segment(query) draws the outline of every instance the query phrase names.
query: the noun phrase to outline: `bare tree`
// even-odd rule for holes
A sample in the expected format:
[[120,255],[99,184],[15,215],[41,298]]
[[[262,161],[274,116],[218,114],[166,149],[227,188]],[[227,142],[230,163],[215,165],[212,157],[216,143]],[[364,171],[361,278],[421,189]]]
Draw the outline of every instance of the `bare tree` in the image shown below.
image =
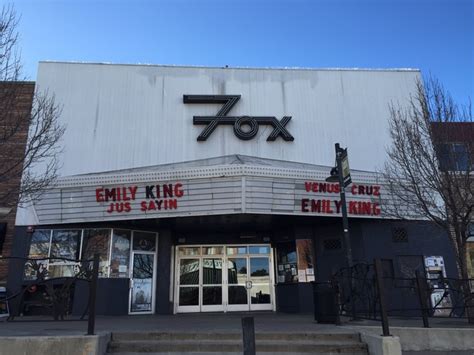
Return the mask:
[[416,92],[410,99],[408,107],[391,105],[390,133],[392,140],[388,153],[389,159],[382,174],[388,186],[391,201],[387,201],[385,213],[403,219],[409,218],[431,220],[446,231],[451,239],[457,262],[459,278],[468,279],[467,254],[466,245],[469,234],[469,225],[474,221],[474,128],[471,105],[457,105],[447,90],[435,78],[431,77],[422,82],[417,81]]
[[0,206],[14,206],[19,199],[20,204],[38,197],[42,191],[53,183],[57,177],[58,165],[59,142],[64,132],[65,127],[60,124],[58,120],[60,110],[53,96],[45,92],[33,91],[33,83],[26,82],[22,74],[22,67],[19,49],[18,17],[13,7],[9,5],[2,8],[0,15]]

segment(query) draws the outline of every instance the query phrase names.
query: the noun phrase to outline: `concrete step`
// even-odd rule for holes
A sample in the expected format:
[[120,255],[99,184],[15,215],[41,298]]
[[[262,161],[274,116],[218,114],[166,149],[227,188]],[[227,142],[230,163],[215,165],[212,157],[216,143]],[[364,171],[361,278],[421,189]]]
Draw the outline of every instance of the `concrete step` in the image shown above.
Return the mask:
[[[150,352],[145,355],[216,355],[217,353],[221,355],[242,355],[242,351],[236,352],[176,352]],[[334,355],[340,353],[326,353],[310,352],[312,353],[304,352],[297,352],[291,351],[293,352],[277,352],[278,355],[306,355],[310,354],[323,355]],[[142,355],[145,353],[135,352],[122,352],[118,353],[106,353],[106,355]],[[367,355],[368,353],[367,351],[363,352],[345,353],[345,355]],[[268,355],[273,352],[265,352],[257,351],[255,355]]]
[[[112,335],[112,341],[143,340],[190,340],[194,339],[205,340],[207,339],[212,340],[218,339],[223,340],[242,340],[242,333],[227,333],[205,332],[184,332],[180,333],[162,332],[114,332]],[[358,333],[325,333],[303,332],[298,333],[258,332],[256,335],[256,340],[286,340],[291,341],[300,340],[307,341],[340,342],[346,342],[350,341],[355,342],[360,342],[360,337]]]
[[[216,352],[149,352],[151,353],[146,353],[146,355],[168,355],[166,354],[173,355],[216,355]],[[130,352],[110,353],[109,352],[104,355],[143,355],[143,353],[135,352]],[[240,352],[221,352],[218,354],[223,355],[242,355],[242,354],[241,350]],[[291,355],[289,354],[278,354],[281,355]]]
[[[108,353],[114,354],[133,353],[152,353],[181,352],[185,353],[196,352],[227,353],[234,352],[238,352],[242,353],[242,340],[224,340],[217,338],[213,340],[198,340],[198,339],[174,341],[164,340],[158,340],[110,341],[108,348]],[[303,341],[299,340],[295,341],[281,340],[257,340],[256,344],[257,352],[274,353],[283,353],[342,354],[367,354],[367,345],[360,342],[348,341],[327,342],[317,341]]]
[[[216,355],[216,352],[176,352],[154,352],[146,353],[146,355]],[[133,352],[122,352],[118,353],[106,353],[106,355],[142,355],[145,353]],[[308,355],[308,352],[297,352],[291,351],[293,352],[278,352],[277,355]],[[218,354],[223,355],[242,355],[242,351],[237,352],[218,352]],[[323,355],[334,355],[339,353],[321,353],[313,352],[310,354]],[[255,355],[269,355],[269,352],[261,352],[257,351]],[[360,353],[356,352],[350,354],[354,355],[366,355],[369,353],[365,352]],[[345,355],[350,355],[346,352]]]

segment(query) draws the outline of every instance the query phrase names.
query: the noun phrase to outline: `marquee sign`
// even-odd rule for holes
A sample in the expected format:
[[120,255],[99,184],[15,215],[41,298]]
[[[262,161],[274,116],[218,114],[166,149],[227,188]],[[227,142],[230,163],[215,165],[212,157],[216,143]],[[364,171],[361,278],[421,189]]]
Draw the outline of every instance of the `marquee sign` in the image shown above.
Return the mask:
[[[34,205],[40,224],[71,223],[89,221],[130,220],[136,219],[244,213],[275,214],[337,217],[341,215],[340,184],[315,180],[278,177],[243,175],[237,174],[233,175],[202,178],[162,180],[163,179],[120,183],[114,180],[111,185],[101,181],[96,184],[92,182],[86,186],[70,186],[52,189],[44,194]],[[382,210],[388,199],[381,199],[385,193],[382,185],[360,182],[356,182],[346,189],[347,201],[347,210],[350,217],[367,218],[383,218]]]
[[[342,204],[339,198],[340,190],[340,185],[337,183],[332,183],[309,181],[305,181],[304,186],[306,193],[318,195],[316,196],[306,196],[301,199],[301,212],[305,213],[328,214],[340,214]],[[366,185],[354,183],[347,192],[348,196],[347,206],[349,215],[354,216],[381,216],[381,185]]]
[[[278,136],[281,136],[284,141],[293,141],[294,138],[285,127],[291,119],[291,116],[285,116],[280,120],[273,116],[226,116],[239,100],[241,95],[183,95],[183,103],[206,104],[214,104],[219,103],[223,105],[215,116],[193,116],[193,125],[207,125],[198,137],[196,141],[206,141],[207,139],[220,124],[225,125],[233,125],[235,135],[242,140],[249,140],[253,138],[257,135],[260,124],[267,125],[271,125],[274,129],[268,137],[266,141],[275,141]],[[242,127],[246,125],[249,126],[250,130],[244,130]]]

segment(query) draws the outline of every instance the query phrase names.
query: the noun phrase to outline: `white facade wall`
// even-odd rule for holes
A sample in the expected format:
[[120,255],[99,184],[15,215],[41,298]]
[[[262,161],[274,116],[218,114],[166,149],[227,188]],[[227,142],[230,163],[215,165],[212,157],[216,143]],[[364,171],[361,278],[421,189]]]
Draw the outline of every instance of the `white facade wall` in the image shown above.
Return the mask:
[[[64,176],[186,161],[233,154],[237,154],[331,166],[334,162],[334,142],[349,147],[351,168],[372,171],[382,166],[386,156],[385,147],[389,141],[387,129],[390,103],[403,103],[415,89],[415,81],[421,73],[413,70],[322,70],[290,69],[244,69],[60,63],[42,62],[39,66],[37,87],[55,94],[57,101],[63,108],[61,119],[68,127],[63,139],[64,151],[61,157],[62,167],[59,175]],[[285,115],[293,117],[286,127],[295,138],[293,142],[287,142],[279,138],[274,142],[267,142],[266,138],[272,130],[272,126],[260,126],[258,136],[248,141],[242,141],[235,136],[231,126],[219,126],[206,142],[198,142],[196,138],[205,126],[193,126],[193,115],[214,115],[221,106],[216,104],[183,104],[183,94],[241,94],[241,99],[228,115],[276,116],[279,120]]]

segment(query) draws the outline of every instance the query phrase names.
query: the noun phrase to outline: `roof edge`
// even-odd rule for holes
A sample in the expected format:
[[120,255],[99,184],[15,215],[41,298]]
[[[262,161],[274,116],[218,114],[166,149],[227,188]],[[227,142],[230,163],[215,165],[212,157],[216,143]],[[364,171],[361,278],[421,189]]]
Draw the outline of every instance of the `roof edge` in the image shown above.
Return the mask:
[[[247,160],[253,160],[273,162],[282,164],[282,168],[291,169],[309,170],[316,169],[328,169],[328,174],[331,166],[293,161],[275,159],[237,154],[231,154],[229,155],[217,156],[206,158],[177,162],[143,166],[125,169],[109,170],[104,171],[69,175],[62,176],[58,179],[64,179],[101,176],[105,175],[120,174],[128,174],[139,173],[147,170],[152,171],[156,171],[160,168],[167,169],[165,171],[173,171],[177,169],[186,169],[186,165],[207,161],[215,161],[218,163],[216,164],[205,165],[201,167],[209,168],[226,165],[254,166],[271,167],[268,165],[258,164],[253,164]],[[350,170],[356,173],[367,174],[373,174],[373,171],[354,169]],[[238,162],[219,162],[220,159],[230,159],[235,158]],[[287,164],[292,166],[284,166]],[[191,169],[194,167],[189,167],[187,168]]]
[[307,71],[352,71],[397,72],[421,72],[420,68],[344,68],[325,68],[303,67],[257,67],[235,66],[228,66],[226,65],[221,67],[217,66],[193,65],[156,64],[144,63],[124,63],[102,62],[71,61],[64,61],[44,60],[38,62],[41,64],[67,64],[90,65],[130,66],[143,66],[165,68],[178,68],[201,69],[215,69],[258,70],[270,70]]

